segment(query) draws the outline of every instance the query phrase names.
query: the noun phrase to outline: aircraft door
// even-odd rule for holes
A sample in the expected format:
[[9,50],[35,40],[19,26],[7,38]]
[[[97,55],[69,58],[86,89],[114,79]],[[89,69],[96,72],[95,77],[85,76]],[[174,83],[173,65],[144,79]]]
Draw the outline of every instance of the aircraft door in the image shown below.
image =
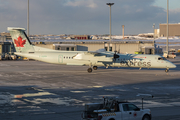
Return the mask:
[[59,55],[58,57],[58,61],[59,63],[63,63],[63,55]]

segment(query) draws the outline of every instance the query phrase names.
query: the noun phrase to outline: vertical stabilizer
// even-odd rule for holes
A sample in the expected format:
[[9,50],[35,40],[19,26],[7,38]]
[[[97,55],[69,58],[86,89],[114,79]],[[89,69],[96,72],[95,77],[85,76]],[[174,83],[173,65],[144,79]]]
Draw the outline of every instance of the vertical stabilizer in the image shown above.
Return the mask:
[[7,28],[9,32],[10,30],[10,34],[12,38],[14,45],[14,46],[16,50],[16,52],[34,52],[34,48],[30,41],[25,32],[25,29],[24,28],[20,28],[8,27],[9,28]]

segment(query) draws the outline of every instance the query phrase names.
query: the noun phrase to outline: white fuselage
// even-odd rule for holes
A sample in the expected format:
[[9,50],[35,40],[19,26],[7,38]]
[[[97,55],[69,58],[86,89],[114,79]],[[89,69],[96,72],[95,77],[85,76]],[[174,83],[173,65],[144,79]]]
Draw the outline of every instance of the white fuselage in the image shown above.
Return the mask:
[[[45,62],[57,64],[74,65],[85,65],[90,66],[88,65],[95,66],[105,66],[124,67],[129,67],[148,68],[174,68],[176,67],[174,64],[167,60],[163,59],[158,59],[162,57],[161,56],[157,55],[145,55],[127,54],[118,54],[120,57],[116,59],[113,59],[113,53],[109,52],[104,52],[104,56],[96,56],[89,54],[91,55],[83,55],[87,57],[83,57],[80,59],[79,59],[75,57],[79,54],[84,54],[85,51],[60,51],[54,50],[52,51],[38,51],[29,53],[25,53],[21,52],[22,53],[16,52],[15,54],[29,58]],[[105,60],[103,59],[107,59],[107,61]]]

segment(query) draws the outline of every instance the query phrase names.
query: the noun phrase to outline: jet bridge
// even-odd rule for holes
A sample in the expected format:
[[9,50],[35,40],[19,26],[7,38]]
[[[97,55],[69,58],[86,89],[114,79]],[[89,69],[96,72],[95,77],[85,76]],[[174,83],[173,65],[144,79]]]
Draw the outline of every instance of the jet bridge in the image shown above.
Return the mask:
[[145,54],[155,54],[155,47],[153,46],[143,46],[142,49],[142,53]]

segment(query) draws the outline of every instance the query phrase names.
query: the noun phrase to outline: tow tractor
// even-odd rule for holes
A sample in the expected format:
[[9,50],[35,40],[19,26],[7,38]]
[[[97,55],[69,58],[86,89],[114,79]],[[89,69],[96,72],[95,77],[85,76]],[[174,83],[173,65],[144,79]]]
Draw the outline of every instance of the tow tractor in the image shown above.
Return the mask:
[[[103,103],[91,103],[85,104],[85,109],[82,114],[82,120],[151,120],[151,113],[150,109],[144,109],[143,106],[143,101],[144,97],[142,97],[142,107],[141,109],[136,106],[135,104],[125,101],[119,100],[119,98],[114,98],[104,97],[103,99]],[[148,95],[149,97],[149,94],[140,94],[136,96],[141,96]]]

